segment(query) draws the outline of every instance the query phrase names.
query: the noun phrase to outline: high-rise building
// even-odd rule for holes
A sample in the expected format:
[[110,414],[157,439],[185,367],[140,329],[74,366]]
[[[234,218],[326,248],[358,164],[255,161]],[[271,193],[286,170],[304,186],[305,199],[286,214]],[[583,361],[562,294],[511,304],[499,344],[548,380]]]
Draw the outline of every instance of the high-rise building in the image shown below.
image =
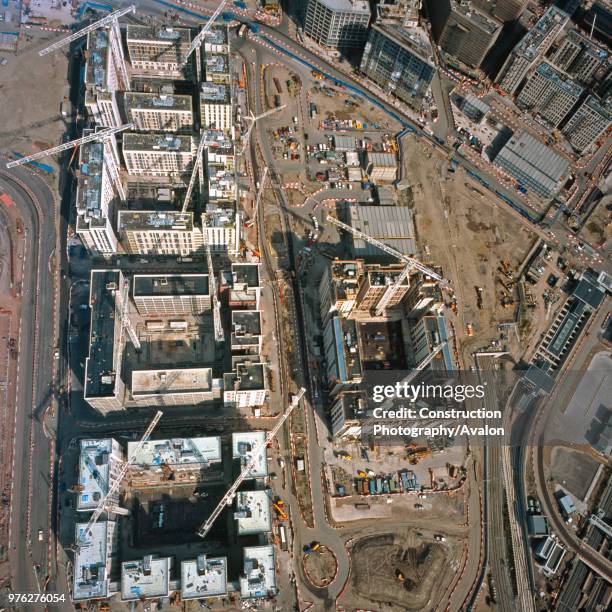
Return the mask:
[[202,255],[204,251],[204,239],[201,228],[193,224],[193,212],[183,213],[176,211],[128,211],[124,210],[118,212],[118,229],[127,251],[132,254],[145,255],[171,255],[187,257],[197,255]]
[[565,26],[569,19],[568,14],[555,6],[551,6],[513,49],[505,62],[496,78],[496,82],[507,92],[513,94],[517,91],[530,69],[548,51],[555,39]]
[[415,29],[410,30],[401,26],[373,24],[365,47],[360,68],[365,75],[377,84],[393,94],[413,108],[420,110],[435,72],[432,56],[432,51],[426,37],[421,35],[420,31]]
[[89,347],[89,354],[85,362],[84,399],[95,409],[102,413],[123,409],[123,404],[125,387],[122,377],[120,351],[124,348],[118,345],[122,321],[121,313],[125,294],[128,290],[121,270],[91,270],[89,302],[91,310],[91,317]]
[[583,92],[583,87],[566,75],[553,67],[547,61],[542,61],[529,78],[517,98],[518,105],[535,111],[544,119],[554,127],[558,127],[579,100]]
[[339,394],[331,408],[330,413],[332,429],[332,436],[337,439],[342,438],[357,438],[361,435],[362,425],[368,414],[368,403],[366,393],[362,390],[358,391],[346,391]]
[[394,22],[409,28],[413,28],[419,25],[420,10],[422,5],[422,0],[380,0],[376,5],[376,22]]
[[274,546],[270,544],[268,545],[246,547],[243,549],[244,557],[243,570],[239,579],[240,589],[240,595],[242,599],[251,599],[272,598],[276,596],[278,590],[276,582]]
[[127,47],[131,65],[134,72],[154,77],[173,78],[182,78],[188,76],[185,72],[184,58],[188,53],[191,42],[191,31],[187,28],[178,28],[163,26],[128,25],[126,36]]
[[609,97],[605,105],[594,96],[590,95],[584,101],[575,112],[563,128],[562,131],[574,149],[581,153],[585,151],[598,140],[600,136],[606,132],[612,124],[612,101]]
[[143,316],[157,316],[198,315],[211,309],[211,298],[209,290],[209,278],[207,274],[168,274],[164,275],[156,274],[136,274],[133,278],[133,299],[139,313]]
[[320,45],[334,49],[357,48],[361,47],[367,38],[367,30],[370,18],[370,10],[369,3],[365,0],[308,0],[304,25],[304,33]]
[[319,300],[321,317],[324,328],[332,315],[348,316],[353,309],[359,289],[363,281],[364,271],[364,260],[334,260],[325,270],[319,285]]
[[528,0],[471,0],[473,5],[484,11],[489,13],[504,23],[518,19],[525,9]]
[[123,133],[123,154],[127,170],[130,175],[161,177],[171,177],[178,180],[190,174],[195,155],[196,147],[191,136],[159,133]]
[[480,67],[486,55],[497,39],[503,27],[502,22],[488,13],[477,8],[465,0],[428,0],[428,11],[435,41],[444,51],[469,67],[475,68]]
[[202,127],[206,128],[230,131],[233,125],[233,117],[230,87],[227,84],[219,83],[206,82],[201,84],[200,101],[200,118]]
[[205,53],[203,69],[204,71],[204,80],[208,82],[225,84],[229,84],[231,79],[230,68],[229,55],[222,53],[211,53]]
[[399,305],[409,288],[409,281],[407,277],[398,287],[394,286],[398,278],[405,268],[405,264],[392,264],[384,266],[376,264],[370,264],[365,267],[367,269],[355,300],[353,315],[357,317],[375,313],[383,297],[388,296],[387,309]]
[[330,395],[333,396],[343,390],[350,390],[363,381],[363,367],[356,321],[349,319],[342,318],[334,316],[329,319],[324,329],[323,336],[324,352],[327,365],[327,380],[330,386]]
[[606,64],[609,55],[607,51],[593,42],[577,30],[571,29],[567,33],[550,60],[556,66],[568,74],[573,76],[579,81],[588,85],[592,82],[596,72]]
[[135,124],[135,130],[142,131],[173,132],[191,132],[193,128],[192,96],[185,95],[126,92],[124,99],[125,106],[129,121]]

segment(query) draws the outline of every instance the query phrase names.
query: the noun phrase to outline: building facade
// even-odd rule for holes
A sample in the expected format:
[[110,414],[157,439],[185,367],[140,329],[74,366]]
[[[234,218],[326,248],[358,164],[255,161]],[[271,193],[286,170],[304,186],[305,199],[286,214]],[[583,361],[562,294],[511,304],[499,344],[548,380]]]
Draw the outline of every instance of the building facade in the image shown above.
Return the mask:
[[364,0],[308,0],[304,25],[304,33],[320,45],[334,49],[357,48],[363,45],[367,37],[367,30],[370,18],[370,8],[368,2]]
[[134,72],[153,77],[176,78],[183,78],[187,76],[184,72],[184,58],[188,53],[191,42],[191,31],[187,28],[182,28],[134,25],[127,25],[126,40],[130,62]]
[[200,101],[200,119],[202,127],[227,131],[231,130],[233,126],[233,111],[229,85],[221,83],[216,83],[206,82],[201,84]]
[[137,275],[133,276],[133,299],[139,313],[143,316],[159,316],[198,315],[211,309],[211,296],[209,290],[209,278],[207,274]]
[[179,178],[190,174],[196,150],[191,136],[159,133],[124,133],[123,140],[123,155],[128,173],[133,176],[169,177]]
[[591,84],[597,71],[605,65],[609,56],[608,52],[575,29],[570,29],[551,58],[551,62],[560,69],[585,84]]
[[130,122],[134,123],[136,130],[141,131],[166,132],[191,132],[193,128],[192,96],[185,95],[126,92],[124,98],[125,107]]
[[612,124],[612,101],[610,97],[605,105],[597,98],[592,95],[585,99],[563,128],[562,131],[574,149],[581,153],[589,149],[603,134],[609,130]]

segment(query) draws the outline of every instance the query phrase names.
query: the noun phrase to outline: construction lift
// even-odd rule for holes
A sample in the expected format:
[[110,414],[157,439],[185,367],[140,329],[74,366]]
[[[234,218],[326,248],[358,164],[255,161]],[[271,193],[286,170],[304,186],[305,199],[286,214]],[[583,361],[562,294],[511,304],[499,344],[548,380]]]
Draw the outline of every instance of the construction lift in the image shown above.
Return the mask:
[[225,506],[231,505],[234,498],[239,487],[248,476],[258,460],[260,455],[267,447],[270,442],[276,435],[286,420],[291,414],[305,393],[306,389],[302,387],[296,395],[292,397],[290,405],[279,419],[274,427],[267,435],[265,440],[256,445],[251,454],[251,458],[243,468],[240,474],[208,518],[201,526],[198,531],[198,535],[204,539],[223,510]]
[[259,206],[263,193],[268,173],[268,168],[267,165],[264,169],[261,179],[259,183],[259,187],[256,198],[255,205],[253,211],[251,220],[245,223],[245,227],[250,228],[256,223],[257,219],[257,214]]
[[327,220],[337,227],[346,231],[357,237],[362,239],[406,264],[406,266],[393,285],[388,288],[385,294],[379,303],[376,312],[377,315],[382,314],[398,287],[407,279],[410,272],[415,269],[433,278],[445,287],[450,288],[450,281],[446,279],[429,267],[415,259],[401,253],[395,249],[372,237],[367,234],[348,225],[329,215],[328,214]]
[[163,415],[162,411],[157,411],[132,454],[124,464],[116,479],[108,489],[106,494],[94,511],[87,525],[75,545],[77,551],[83,547],[88,545],[87,540],[91,535],[93,526],[96,524],[100,517],[105,512],[112,512],[113,505],[109,505],[109,501],[113,498],[131,465],[135,462],[138,454],[150,437],[152,432]]

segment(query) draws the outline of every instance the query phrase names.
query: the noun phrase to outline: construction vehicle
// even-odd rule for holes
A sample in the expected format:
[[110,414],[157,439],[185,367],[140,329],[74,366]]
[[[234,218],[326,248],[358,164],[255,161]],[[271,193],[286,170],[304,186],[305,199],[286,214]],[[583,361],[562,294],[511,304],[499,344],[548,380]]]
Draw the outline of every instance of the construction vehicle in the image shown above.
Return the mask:
[[482,310],[484,308],[483,301],[483,293],[484,291],[482,287],[475,287],[476,292],[477,296],[477,305],[478,309]]
[[358,477],[362,478],[366,478],[367,476],[366,472],[362,470],[358,470],[357,473]]
[[258,461],[262,452],[264,452],[269,442],[273,440],[284,423],[299,403],[306,391],[306,389],[302,387],[297,394],[293,396],[290,405],[277,422],[273,429],[269,432],[264,441],[256,445],[252,451],[250,459],[243,468],[240,474],[222,498],[207,520],[199,527],[198,534],[201,538],[205,538],[216,520],[223,511],[224,507],[231,504],[240,485],[247,478]]
[[308,554],[319,551],[321,549],[321,545],[318,541],[314,541],[309,544],[306,544],[303,548],[303,553]]
[[285,511],[284,509],[285,505],[283,501],[284,500],[278,500],[277,502],[273,503],[273,506],[277,513],[279,520],[284,521],[288,520],[288,516]]
[[472,323],[468,323],[466,326],[466,332],[469,338],[473,336],[475,332],[474,331],[473,325]]

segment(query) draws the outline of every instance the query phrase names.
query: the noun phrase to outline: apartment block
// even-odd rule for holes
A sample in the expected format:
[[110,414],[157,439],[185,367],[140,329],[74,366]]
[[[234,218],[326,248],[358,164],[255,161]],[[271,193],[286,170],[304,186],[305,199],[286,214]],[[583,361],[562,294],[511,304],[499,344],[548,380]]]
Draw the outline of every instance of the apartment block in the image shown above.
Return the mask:
[[224,130],[228,131],[232,129],[233,125],[233,110],[229,85],[222,83],[206,82],[201,84],[200,99],[200,119],[202,127],[212,129]]
[[[410,365],[413,367],[417,366],[430,356],[433,351],[443,340],[440,328],[440,317],[427,314],[418,318],[408,321],[408,345],[409,349],[408,353]],[[440,360],[445,356],[439,353]]]
[[566,75],[556,69],[547,62],[543,61],[529,78],[517,98],[517,104],[537,112],[540,116],[553,126],[558,127],[578,101],[583,93],[583,87]]
[[377,84],[393,94],[416,110],[420,110],[430,86],[435,71],[432,55],[432,50],[425,33],[414,28],[409,30],[401,26],[374,24],[371,28],[360,65],[360,71]]
[[87,523],[77,523],[75,527],[75,542],[83,544],[76,550],[74,558],[72,589],[72,599],[74,603],[90,600],[98,600],[107,598],[111,594],[110,587],[110,578],[117,562],[118,532],[116,522],[100,520],[90,528],[90,533],[86,535]]
[[263,342],[262,312],[257,310],[232,310],[231,314],[232,330],[230,343],[232,355],[258,355],[261,353]]
[[[109,438],[107,439],[84,439],[80,441],[79,471],[78,482],[78,494],[76,506],[77,511],[94,511],[107,494],[116,481],[123,466],[125,459],[120,445],[115,439]],[[111,505],[119,502],[119,490],[109,501]]]
[[264,363],[251,361],[245,358],[243,362],[235,364],[233,372],[225,373],[223,379],[224,383],[223,400],[225,405],[237,408],[254,408],[262,405],[265,403],[267,391],[267,375],[266,371],[267,367]]
[[189,49],[191,42],[191,31],[187,28],[177,28],[166,26],[155,26],[133,25],[127,25],[126,39],[129,57],[133,72],[153,77],[172,78],[185,78],[183,60]]
[[330,317],[336,314],[342,317],[347,317],[352,311],[365,273],[363,260],[334,260],[325,270],[319,285],[319,299],[321,319],[324,327],[328,322]]
[[595,96],[591,95],[586,98],[561,130],[575,150],[581,153],[587,150],[604,134],[609,130],[612,125],[612,101],[609,97],[605,105]]
[[133,176],[168,177],[180,178],[190,174],[196,150],[192,136],[158,133],[123,133],[123,155],[128,173]]
[[90,278],[90,288],[89,303],[91,310],[91,317],[89,347],[89,354],[85,362],[84,398],[91,407],[103,413],[122,409],[125,389],[121,371],[121,357],[120,353],[123,349],[118,343],[120,337],[121,319],[120,315],[125,293],[128,289],[120,270],[92,270]]
[[230,51],[229,38],[229,26],[226,24],[214,23],[206,34],[204,39],[203,48],[204,52],[208,54],[222,54],[229,55]]
[[146,275],[133,275],[133,299],[139,313],[143,316],[162,316],[199,315],[211,309],[211,298],[209,284],[209,276],[205,274],[171,274],[167,275],[150,274]]
[[467,66],[474,68],[480,67],[486,55],[501,33],[503,23],[489,12],[481,10],[471,3],[463,0],[428,0],[428,9],[433,35],[436,42],[444,51]]
[[603,48],[575,29],[570,29],[565,36],[550,60],[556,67],[574,77],[579,81],[587,85],[591,84],[595,75],[608,61],[609,53]]
[[270,507],[271,501],[267,491],[263,490],[255,491],[242,491],[237,493],[235,503],[234,518],[237,523],[237,532],[239,536],[263,534],[271,531],[272,527],[271,514]]
[[331,408],[330,414],[332,429],[332,436],[337,439],[344,438],[344,439],[357,438],[361,435],[362,425],[368,414],[368,410],[367,397],[365,391],[344,391],[337,396]]
[[530,70],[548,51],[557,37],[563,30],[569,19],[568,14],[555,6],[550,6],[542,16],[514,48],[504,63],[495,80],[502,89],[511,94],[517,91]]
[[238,432],[232,433],[232,458],[239,463],[238,471],[241,472],[255,456],[257,458],[247,475],[249,479],[267,478],[268,472],[266,446],[265,442],[266,438],[266,431],[249,431],[247,432]]
[[157,599],[170,596],[170,575],[173,564],[173,557],[158,557],[151,555],[146,555],[141,559],[121,563],[121,600],[126,601],[144,601],[148,599]]
[[239,580],[240,586],[240,594],[242,599],[257,599],[267,597],[273,597],[277,594],[275,567],[274,549],[273,545],[262,545],[264,546],[244,547],[244,557],[243,570]]
[[182,600],[198,599],[203,600],[214,597],[224,597],[228,591],[227,568],[227,557],[210,557],[204,554],[199,554],[196,559],[181,561],[181,587],[180,592]]
[[133,123],[138,131],[169,132],[191,132],[193,128],[192,96],[160,93],[125,92],[124,101],[129,121]]
[[177,211],[161,212],[162,211],[118,211],[118,228],[126,249],[130,254],[141,255],[173,255],[186,257],[204,254],[204,239],[201,229],[193,223],[193,213],[183,214]]
[[370,264],[366,266],[364,276],[355,299],[355,303],[352,314],[356,317],[363,315],[371,315],[375,313],[382,299],[386,296],[388,300],[386,308],[389,309],[399,305],[409,289],[409,278],[405,278],[399,286],[395,287],[398,278],[405,269],[405,265],[401,264],[384,265]]
[[367,30],[370,19],[370,8],[368,2],[364,0],[308,0],[304,25],[304,33],[320,45],[334,49],[355,48],[362,46],[367,37]]
[[229,85],[231,81],[230,64],[229,54],[223,53],[214,53],[205,53],[203,62],[204,80],[207,82],[223,84]]
[[259,268],[260,264],[256,263],[233,263],[230,270],[222,273],[221,278],[220,291],[229,292],[228,303],[232,310],[258,310],[261,291]]
[[349,390],[356,385],[362,382],[363,376],[363,369],[356,322],[350,319],[342,319],[338,316],[333,316],[325,326],[323,335],[324,351],[327,364],[327,379],[331,389],[330,395],[333,396],[343,390]]

